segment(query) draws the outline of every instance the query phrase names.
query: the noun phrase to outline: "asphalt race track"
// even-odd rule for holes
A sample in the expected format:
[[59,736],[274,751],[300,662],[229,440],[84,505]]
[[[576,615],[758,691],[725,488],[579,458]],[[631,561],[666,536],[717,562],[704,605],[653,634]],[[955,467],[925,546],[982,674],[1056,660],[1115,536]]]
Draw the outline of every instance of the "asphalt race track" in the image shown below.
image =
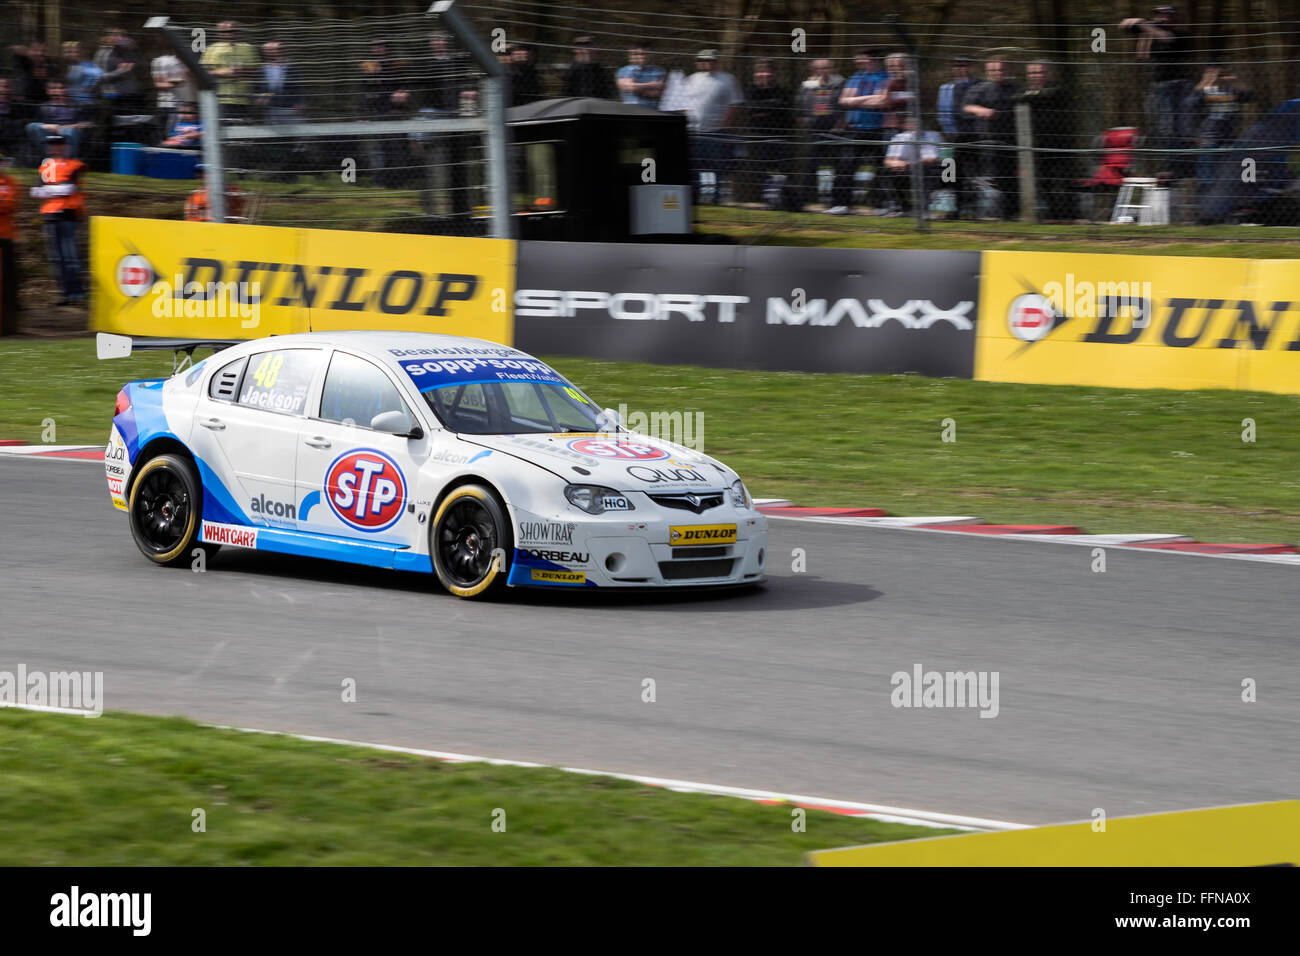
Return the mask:
[[[106,709],[182,715],[211,722],[772,790],[1029,823],[1087,819],[1097,806],[1114,815],[1300,796],[1300,631],[1295,620],[1300,569],[1254,562],[1111,549],[1106,573],[1093,573],[1090,548],[772,520],[768,586],[760,592],[687,596],[512,593],[502,604],[469,604],[443,594],[431,578],[225,549],[203,574],[154,568],[135,549],[124,516],[110,507],[101,466],[75,461],[0,460],[3,543],[0,558],[0,669],[103,671]],[[987,720],[974,709],[895,709],[890,676],[920,663],[925,669],[1000,672],[999,714]],[[793,548],[807,550],[807,573],[790,573]],[[1258,681],[1258,703],[1241,702],[1242,679]],[[341,681],[357,680],[358,703],[341,703]],[[644,678],[656,681],[656,702],[641,701]]]

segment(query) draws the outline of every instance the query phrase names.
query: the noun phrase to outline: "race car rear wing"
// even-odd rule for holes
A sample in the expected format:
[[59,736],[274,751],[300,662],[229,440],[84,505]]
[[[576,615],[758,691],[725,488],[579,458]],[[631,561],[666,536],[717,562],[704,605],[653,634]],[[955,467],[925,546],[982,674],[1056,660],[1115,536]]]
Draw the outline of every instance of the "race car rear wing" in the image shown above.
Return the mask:
[[208,348],[217,351],[239,344],[245,340],[191,339],[176,339],[145,337],[134,337],[102,332],[97,334],[97,358],[101,360],[127,357],[134,351],[158,350],[174,352],[173,374],[183,370],[191,365],[194,351],[200,348]]

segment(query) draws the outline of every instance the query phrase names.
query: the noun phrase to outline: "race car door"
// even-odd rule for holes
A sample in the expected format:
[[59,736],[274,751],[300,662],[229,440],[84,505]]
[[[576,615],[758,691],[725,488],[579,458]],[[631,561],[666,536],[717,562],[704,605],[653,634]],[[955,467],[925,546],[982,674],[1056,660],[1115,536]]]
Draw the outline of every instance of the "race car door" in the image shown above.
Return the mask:
[[191,442],[197,455],[215,471],[219,479],[250,523],[294,530],[298,527],[295,479],[297,445],[309,395],[324,358],[323,350],[316,348],[267,349],[228,363],[217,370],[196,407]]
[[[418,422],[393,380],[379,365],[351,353],[335,350],[329,361],[316,414],[302,421],[297,447],[297,483],[301,530],[379,544],[413,545],[423,527],[409,506],[420,464],[428,457],[428,437],[409,438],[405,433]],[[406,424],[381,428],[371,427],[377,415],[397,412]]]

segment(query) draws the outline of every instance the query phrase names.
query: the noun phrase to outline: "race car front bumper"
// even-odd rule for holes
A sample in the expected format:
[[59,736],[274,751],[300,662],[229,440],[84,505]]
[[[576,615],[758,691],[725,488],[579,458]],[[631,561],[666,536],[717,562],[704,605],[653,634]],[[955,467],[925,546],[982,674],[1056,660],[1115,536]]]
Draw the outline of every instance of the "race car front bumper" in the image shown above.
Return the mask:
[[719,508],[702,515],[679,512],[664,514],[662,509],[638,506],[636,511],[575,519],[573,508],[564,514],[545,516],[517,513],[514,556],[508,584],[512,586],[630,588],[746,585],[763,582],[767,542],[766,517],[749,509]]

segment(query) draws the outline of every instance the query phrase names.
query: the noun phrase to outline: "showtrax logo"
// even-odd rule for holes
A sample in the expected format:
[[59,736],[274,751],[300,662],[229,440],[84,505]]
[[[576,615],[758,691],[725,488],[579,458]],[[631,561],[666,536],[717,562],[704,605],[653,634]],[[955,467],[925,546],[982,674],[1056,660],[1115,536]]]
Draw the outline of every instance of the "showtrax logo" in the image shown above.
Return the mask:
[[891,705],[896,708],[954,708],[979,707],[981,718],[995,718],[999,712],[999,692],[1000,672],[923,672],[921,663],[915,663],[912,672],[898,671],[891,676]]
[[28,671],[26,664],[19,664],[16,672],[0,671],[0,707],[13,706],[31,709],[44,709],[80,712],[89,717],[101,717],[103,710],[103,672],[54,672]]

